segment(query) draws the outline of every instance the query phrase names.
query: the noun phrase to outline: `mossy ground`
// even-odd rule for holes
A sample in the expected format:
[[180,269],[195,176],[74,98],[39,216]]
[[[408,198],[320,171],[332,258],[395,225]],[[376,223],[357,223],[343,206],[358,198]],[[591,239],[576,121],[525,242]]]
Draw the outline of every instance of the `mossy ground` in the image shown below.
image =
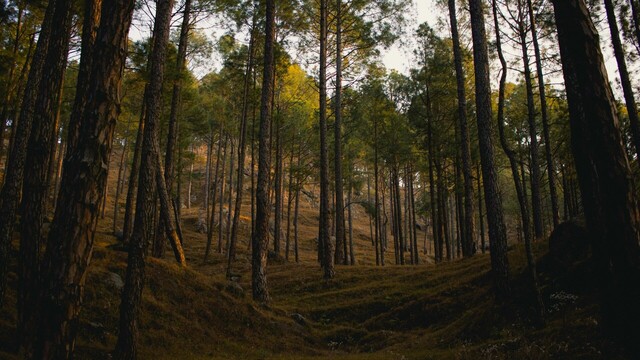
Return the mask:
[[[617,357],[615,348],[601,338],[598,330],[597,299],[586,263],[563,276],[551,275],[545,268],[546,241],[535,243],[535,251],[540,263],[542,289],[546,307],[546,326],[539,326],[533,319],[533,298],[530,294],[523,247],[516,243],[509,252],[513,292],[513,301],[499,304],[493,298],[489,254],[478,254],[472,258],[435,265],[420,243],[421,265],[392,266],[394,255],[389,250],[385,267],[377,267],[369,236],[369,219],[362,210],[354,207],[356,266],[337,266],[335,279],[325,282],[316,260],[314,239],[317,231],[317,211],[310,201],[301,201],[300,264],[282,259],[269,263],[268,278],[272,302],[266,306],[251,301],[250,280],[250,253],[248,249],[249,205],[247,198],[239,239],[238,253],[233,272],[239,276],[236,286],[225,279],[226,256],[214,252],[206,263],[202,261],[207,236],[194,231],[200,209],[185,209],[183,225],[188,268],[182,269],[175,265],[169,248],[163,259],[148,258],[147,277],[141,313],[139,346],[141,359],[314,359],[321,358],[362,359],[593,359]],[[112,218],[108,215],[99,224],[95,249],[86,284],[84,303],[79,326],[76,359],[109,359],[117,336],[119,292],[110,279],[113,272],[124,278],[127,254],[116,249],[117,240],[110,233]],[[10,291],[0,315],[0,358],[18,358],[13,345],[15,340],[15,290],[17,276],[12,272],[9,279]]]

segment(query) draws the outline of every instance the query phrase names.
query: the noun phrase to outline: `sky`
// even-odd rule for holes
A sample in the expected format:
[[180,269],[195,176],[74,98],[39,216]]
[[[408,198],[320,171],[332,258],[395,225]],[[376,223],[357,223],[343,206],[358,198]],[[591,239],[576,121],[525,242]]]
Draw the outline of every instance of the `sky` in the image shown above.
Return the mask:
[[[414,65],[413,51],[414,47],[412,39],[418,26],[426,21],[433,28],[437,30],[438,17],[447,19],[448,15],[447,10],[435,5],[435,0],[414,0],[407,14],[408,26],[404,38],[389,49],[381,49],[381,60],[387,69],[394,69],[401,73],[408,74],[409,69]],[[605,63],[614,93],[618,97],[622,97],[618,79],[617,66],[610,45],[610,35],[605,20],[598,26]],[[194,69],[198,75],[203,75],[220,65],[220,59],[214,54],[209,65],[201,69]],[[138,27],[132,27],[130,35],[133,39],[137,40],[145,36],[141,33],[149,30]],[[216,26],[206,26],[206,32],[215,39],[222,34],[222,30],[215,31]],[[552,83],[562,83],[561,73],[550,74]],[[628,64],[636,75],[640,64]],[[450,36],[448,29],[443,29],[440,35],[444,37]],[[516,81],[514,72],[510,71],[509,81]],[[173,24],[178,27],[179,22]],[[494,31],[488,28],[486,31]]]
[[[415,0],[412,5],[412,9],[409,18],[410,29],[407,29],[407,39],[414,34],[419,24],[426,22],[433,27],[437,21],[437,13],[442,10],[436,8],[433,0]],[[407,73],[412,64],[412,48],[409,42],[401,48],[399,44],[394,45],[391,49],[382,52],[382,61],[388,69],[395,69],[402,73]]]

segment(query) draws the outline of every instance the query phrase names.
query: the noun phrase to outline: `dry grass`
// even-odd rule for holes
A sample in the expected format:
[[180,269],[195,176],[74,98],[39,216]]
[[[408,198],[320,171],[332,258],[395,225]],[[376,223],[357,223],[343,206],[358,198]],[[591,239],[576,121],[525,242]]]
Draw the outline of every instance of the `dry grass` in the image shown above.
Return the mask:
[[[247,198],[241,222],[237,259],[233,271],[240,276],[235,285],[225,279],[226,257],[214,252],[207,263],[203,262],[206,235],[194,231],[200,209],[184,209],[185,250],[189,267],[185,270],[175,266],[168,251],[164,259],[149,259],[140,325],[140,359],[281,359],[332,358],[355,359],[511,359],[599,358],[606,344],[598,339],[593,290],[588,284],[576,285],[582,277],[548,278],[543,275],[545,300],[550,311],[546,328],[535,327],[530,320],[531,306],[524,269],[525,261],[522,246],[515,246],[510,253],[514,292],[514,303],[498,305],[493,299],[489,274],[489,256],[480,254],[471,259],[455,261],[434,266],[421,252],[421,265],[377,267],[369,236],[369,221],[362,208],[354,207],[354,237],[357,266],[338,266],[336,279],[323,282],[316,258],[314,240],[317,230],[317,210],[308,199],[303,199],[300,223],[300,263],[277,261],[269,265],[268,272],[272,303],[267,307],[252,303],[250,291],[250,253],[248,249],[249,203]],[[80,324],[77,352],[78,359],[107,359],[117,336],[119,292],[109,280],[113,272],[124,278],[126,254],[111,247],[117,242],[110,232],[112,220],[109,215],[100,224],[89,274]],[[8,303],[0,313],[0,358],[18,358],[12,351],[16,275],[11,273]],[[556,295],[560,290],[576,298],[559,304]],[[536,244],[536,252],[541,256],[546,250],[546,242]],[[393,263],[393,253],[388,252],[387,264]]]

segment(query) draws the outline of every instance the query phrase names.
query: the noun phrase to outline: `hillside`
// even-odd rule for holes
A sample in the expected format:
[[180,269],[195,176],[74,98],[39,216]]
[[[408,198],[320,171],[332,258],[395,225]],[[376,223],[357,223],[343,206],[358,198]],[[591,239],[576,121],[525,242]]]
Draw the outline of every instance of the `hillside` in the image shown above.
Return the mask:
[[[279,259],[271,261],[268,270],[272,303],[266,308],[251,301],[249,254],[246,243],[248,218],[243,215],[238,257],[233,273],[238,275],[237,283],[225,280],[226,257],[215,252],[206,264],[202,262],[207,235],[196,232],[199,209],[184,209],[185,249],[189,266],[185,271],[174,264],[168,251],[163,259],[148,258],[147,278],[140,324],[140,349],[142,359],[290,359],[313,358],[376,359],[511,359],[600,358],[602,350],[615,355],[598,336],[595,300],[588,278],[588,264],[580,264],[571,272],[552,281],[545,274],[546,241],[537,243],[535,249],[540,262],[547,313],[547,326],[541,327],[532,323],[523,248],[520,244],[511,247],[510,256],[514,294],[513,302],[499,307],[493,299],[488,272],[490,267],[488,254],[480,254],[469,260],[458,260],[436,266],[421,253],[421,266],[391,266],[393,255],[389,252],[387,266],[377,267],[368,235],[368,219],[361,209],[356,209],[354,235],[357,266],[337,266],[337,277],[329,282],[321,280],[321,272],[314,258],[315,210],[309,202],[302,207],[301,228],[300,263]],[[117,239],[110,234],[112,220],[108,217],[100,222],[95,249],[88,279],[79,331],[77,359],[108,359],[117,337],[119,291],[126,266],[126,253],[117,250]],[[15,320],[14,306],[5,306],[0,318],[0,356],[13,360],[12,345]],[[16,275],[12,272],[8,304],[15,304]]]

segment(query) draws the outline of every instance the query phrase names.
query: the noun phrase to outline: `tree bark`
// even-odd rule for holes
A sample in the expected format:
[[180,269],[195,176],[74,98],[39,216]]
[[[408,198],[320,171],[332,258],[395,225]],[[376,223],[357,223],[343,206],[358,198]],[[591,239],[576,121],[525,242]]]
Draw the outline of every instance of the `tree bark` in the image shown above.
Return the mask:
[[291,215],[293,196],[293,166],[294,154],[295,136],[295,132],[291,140],[291,149],[289,161],[289,172],[287,190],[287,218],[285,246],[285,258],[288,262],[289,258],[290,247],[291,243],[290,241],[291,219]]
[[202,196],[203,200],[202,205],[205,215],[205,219],[204,220],[205,224],[209,224],[209,202],[211,190],[211,178],[213,173],[212,168],[213,145],[214,133],[213,126],[208,136],[210,136],[207,142],[206,158],[205,173],[205,182],[203,188]]
[[527,103],[527,116],[529,131],[529,139],[530,166],[531,174],[530,178],[531,186],[531,193],[533,220],[535,238],[540,239],[543,235],[542,212],[540,189],[540,173],[538,143],[538,138],[533,90],[527,45],[525,24],[526,18],[524,14],[524,5],[521,0],[518,0],[517,4],[518,8],[518,33],[521,47]]
[[471,162],[470,139],[467,120],[466,107],[465,75],[463,70],[461,49],[457,25],[456,8],[455,0],[448,0],[448,4],[454,56],[454,63],[456,71],[458,106],[458,124],[460,131],[462,170],[464,182],[464,221],[463,225],[464,231],[462,239],[462,251],[464,257],[470,257],[475,253],[473,244],[474,242],[474,205],[473,184]]
[[572,146],[582,197],[585,215],[602,292],[603,327],[613,339],[625,345],[629,354],[637,354],[640,350],[637,340],[640,336],[640,329],[636,326],[640,320],[640,309],[636,306],[640,301],[640,289],[637,285],[640,281],[639,215],[633,181],[619,126],[615,103],[604,65],[597,32],[592,22],[586,5],[583,0],[553,0],[554,9],[569,108]]
[[[230,242],[231,213],[231,209],[233,196],[233,186],[234,164],[235,158],[234,153],[235,149],[234,147],[233,140],[230,140],[230,149],[231,147],[229,174],[228,184],[227,217],[226,221],[227,225],[225,231],[227,258],[231,255]],[[227,268],[228,272],[230,271],[230,267]]]
[[344,202],[342,168],[342,147],[341,143],[342,129],[342,0],[336,0],[336,16],[335,14],[336,27],[336,86],[334,98],[335,103],[334,142],[334,166],[335,188],[335,232],[336,242],[335,263],[340,264],[346,264],[347,259],[343,249],[345,242],[344,215]]
[[34,105],[31,130],[27,147],[23,173],[20,231],[18,299],[18,332],[23,340],[32,335],[29,322],[34,321],[33,314],[37,305],[37,295],[39,291],[41,248],[44,244],[43,223],[46,207],[49,167],[52,151],[54,153],[53,138],[57,131],[55,121],[58,110],[67,58],[71,26],[71,2],[67,0],[57,0],[52,21],[57,25],[52,28],[46,52],[41,78]]
[[67,153],[75,150],[79,129],[88,99],[89,76],[92,70],[94,60],[91,55],[95,52],[94,48],[99,25],[101,21],[101,9],[103,0],[85,0],[84,17],[81,42],[81,58],[82,60],[79,66],[76,87],[76,92],[74,102],[68,126],[67,147]]
[[112,230],[115,235],[117,228],[117,222],[119,211],[119,200],[121,192],[121,187],[122,189],[124,185],[124,181],[125,173],[124,175],[125,162],[128,152],[128,141],[126,137],[125,139],[122,150],[116,184],[116,193],[114,201],[114,206],[113,225]]
[[624,48],[621,41],[614,9],[614,5],[612,0],[604,0],[605,7],[611,36],[611,40],[617,64],[624,95],[630,126],[633,142],[635,146],[637,155],[640,160],[640,122],[631,82],[625,58]]
[[322,266],[325,279],[330,279],[335,276],[334,263],[334,245],[331,240],[329,230],[329,183],[327,133],[327,91],[326,87],[327,49],[327,4],[328,0],[320,0],[320,60],[319,83],[320,93],[319,102],[320,116],[319,120],[320,134],[320,214],[319,233],[318,240],[323,249]]
[[173,0],[158,0],[156,7],[156,13],[153,34],[153,49],[149,57],[150,73],[146,99],[146,114],[140,170],[140,180],[138,188],[137,202],[134,227],[129,247],[129,252],[125,282],[120,307],[119,334],[113,358],[122,359],[135,359],[137,355],[138,317],[145,278],[145,255],[148,245],[152,238],[153,226],[153,217],[156,210],[156,200],[158,183],[164,184],[162,177],[158,175],[159,157],[158,130],[161,106],[162,84],[164,79],[166,54]]
[[529,209],[526,200],[526,194],[520,180],[516,155],[514,151],[510,146],[505,135],[504,107],[505,101],[505,87],[507,76],[508,67],[502,51],[498,18],[496,0],[492,0],[492,4],[497,50],[502,69],[499,85],[497,114],[500,142],[503,149],[509,160],[521,214],[521,220],[524,236],[525,249],[527,260],[528,269],[531,277],[531,285],[533,293],[536,299],[538,321],[544,324],[545,314],[545,309],[541,293],[538,284],[538,280],[536,267],[536,263],[532,248],[532,238]]
[[546,92],[545,83],[542,65],[542,59],[539,44],[534,10],[532,4],[532,0],[527,0],[530,24],[529,24],[532,35],[532,40],[534,48],[538,84],[543,130],[543,137],[545,144],[545,153],[547,165],[547,171],[548,175],[552,216],[554,227],[559,224],[559,215],[558,198],[556,188],[556,178],[554,162],[551,148],[550,129],[548,115],[548,108],[546,98]]
[[[109,193],[109,183],[108,180],[105,186],[104,194],[102,202],[100,205],[101,208],[100,213],[100,218],[104,220],[106,213],[106,204]],[[110,152],[109,157],[107,163],[107,173],[111,172],[110,171],[111,165],[111,156],[114,154]],[[111,144],[112,148],[113,144]]]
[[218,141],[218,146],[216,164],[213,181],[213,189],[211,197],[211,211],[209,221],[210,219],[209,225],[207,229],[207,243],[204,258],[204,262],[206,262],[208,258],[210,252],[215,224],[216,202],[217,191],[218,187],[219,171],[220,161],[221,157],[224,132],[224,123],[221,123],[220,128],[220,133]]
[[416,222],[415,200],[414,187],[414,175],[413,168],[414,167],[410,166],[409,187],[410,198],[411,210],[411,223],[410,221],[411,230],[413,233],[414,262],[415,266],[419,264],[419,256],[417,235]]
[[176,65],[177,76],[173,80],[172,97],[171,102],[167,140],[164,167],[165,171],[164,176],[168,193],[171,198],[173,198],[173,184],[175,180],[175,160],[174,160],[178,135],[178,114],[180,110],[181,102],[183,73],[185,72],[185,67],[190,26],[190,20],[192,0],[185,0],[177,54]]
[[6,169],[4,177],[4,182],[0,196],[1,201],[0,208],[0,308],[2,308],[7,281],[9,255],[16,214],[20,200],[27,152],[27,146],[32,128],[36,99],[43,75],[44,65],[47,54],[53,26],[54,13],[57,8],[57,1],[50,1],[47,7],[33,58],[31,62],[27,83],[24,92],[19,121],[16,125],[12,126],[12,131],[15,129],[10,152],[6,161]]
[[266,272],[269,235],[269,214],[270,208],[268,192],[269,191],[270,153],[269,132],[271,117],[271,109],[270,102],[273,92],[273,80],[275,76],[274,48],[275,36],[275,0],[266,0],[265,42],[264,51],[264,62],[260,114],[258,178],[256,192],[256,218],[255,231],[252,241],[252,292],[254,300],[260,302],[268,302],[270,298],[268,293]]
[[[23,2],[17,2],[18,12],[16,22],[16,31],[13,40],[11,63],[7,78],[8,80],[4,90],[5,92],[4,101],[0,115],[0,156],[2,155],[2,151],[4,147],[4,142],[6,126],[8,118],[8,112],[10,104],[17,95],[16,90],[18,87],[18,81],[14,80],[14,76],[17,64],[18,51],[20,47],[20,40],[23,28],[23,17],[26,4]],[[16,120],[13,118],[12,122]]]
[[222,241],[223,233],[223,217],[225,185],[226,180],[225,175],[226,164],[227,154],[227,147],[230,141],[229,139],[229,135],[226,135],[223,150],[223,154],[221,174],[221,179],[220,192],[219,203],[218,226],[218,253],[221,254],[223,253]]
[[90,261],[98,215],[98,207],[102,200],[108,175],[104,166],[110,154],[113,134],[120,107],[120,88],[126,57],[128,31],[134,8],[133,1],[114,1],[106,2],[101,8],[102,15],[94,49],[88,56],[93,59],[87,87],[87,103],[79,122],[79,131],[75,147],[68,149],[65,159],[60,191],[54,216],[48,237],[48,243],[43,262],[42,296],[35,319],[39,320],[33,345],[33,359],[70,359],[73,353],[78,319],[87,268]]
[[478,198],[479,220],[480,228],[479,226],[481,245],[482,253],[484,254],[486,250],[484,220],[483,221],[484,215],[482,209],[483,200],[482,195],[482,187],[481,180],[482,174],[480,169],[480,165],[478,162],[476,172],[477,178]]
[[275,162],[274,187],[274,197],[275,207],[273,236],[274,244],[274,251],[276,256],[280,257],[281,239],[282,207],[283,209],[282,200],[282,188],[283,168],[282,149],[283,147],[281,135],[281,125],[282,121],[281,117],[276,114],[274,122],[275,134],[275,153],[276,157]]
[[294,248],[295,262],[299,264],[299,258],[298,235],[299,234],[298,229],[299,205],[300,183],[298,180],[295,195],[294,216],[293,220],[294,232]]
[[492,274],[494,281],[496,295],[498,299],[504,299],[510,294],[509,277],[509,267],[507,253],[507,242],[502,205],[502,201],[498,186],[498,178],[494,158],[494,148],[492,138],[492,117],[488,54],[482,0],[469,0],[470,9],[473,45],[475,79],[476,91],[476,102],[477,122],[480,154],[484,184],[485,199],[491,248]]
[[374,217],[375,237],[376,264],[377,266],[381,265],[381,260],[382,248],[380,239],[381,235],[380,233],[379,196],[378,186],[379,182],[378,165],[378,122],[377,117],[374,117],[374,185]]
[[231,235],[229,253],[229,262],[228,269],[231,269],[231,261],[235,259],[235,254],[240,214],[244,189],[244,169],[245,163],[247,128],[249,105],[249,99],[250,81],[252,78],[253,69],[254,65],[256,33],[257,25],[257,8],[254,8],[254,14],[252,22],[251,36],[249,46],[248,56],[244,82],[243,95],[243,106],[242,110],[238,149],[238,161],[237,184],[235,204],[233,219],[231,225]]
[[123,228],[123,243],[126,247],[129,243],[133,227],[134,200],[138,186],[139,170],[141,158],[144,130],[144,125],[146,114],[146,103],[147,87],[145,87],[143,98],[143,104],[141,110],[135,146],[129,179],[128,185]]

